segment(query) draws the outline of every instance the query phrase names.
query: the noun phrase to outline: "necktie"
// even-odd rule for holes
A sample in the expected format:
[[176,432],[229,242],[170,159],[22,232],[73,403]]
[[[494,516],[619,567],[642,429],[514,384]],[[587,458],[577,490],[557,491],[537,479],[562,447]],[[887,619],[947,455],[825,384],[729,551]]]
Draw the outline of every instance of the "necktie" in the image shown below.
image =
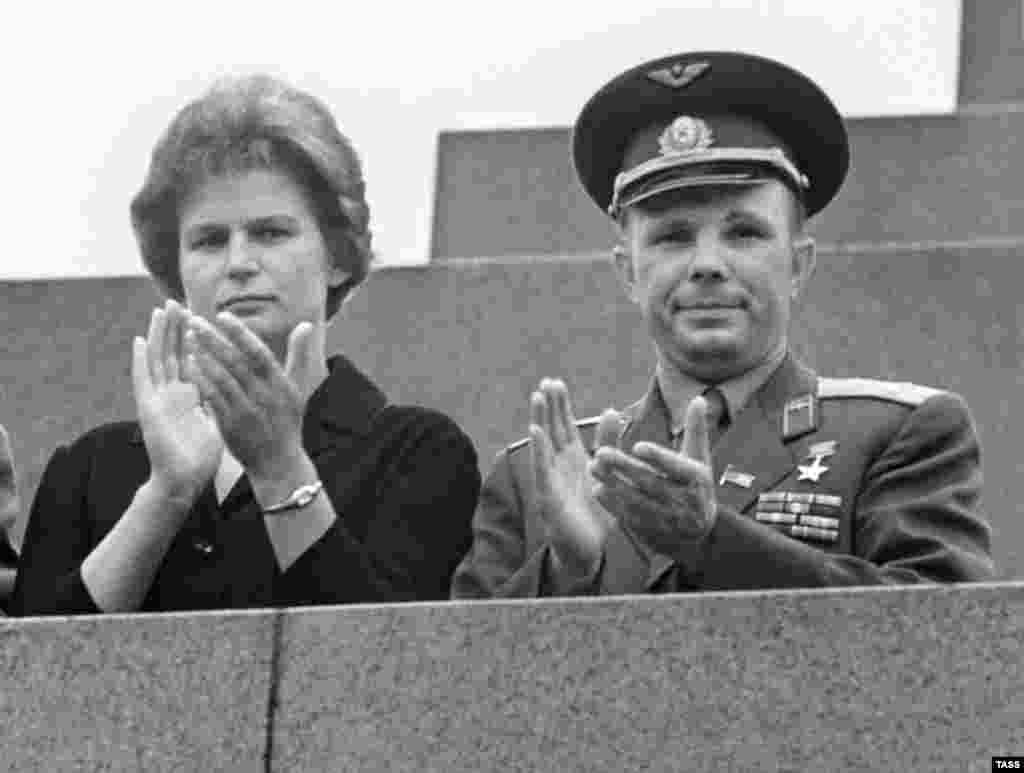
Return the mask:
[[724,395],[717,387],[708,387],[702,394],[708,404],[707,423],[709,434],[710,446],[714,448],[720,436],[728,427],[730,423],[729,410]]

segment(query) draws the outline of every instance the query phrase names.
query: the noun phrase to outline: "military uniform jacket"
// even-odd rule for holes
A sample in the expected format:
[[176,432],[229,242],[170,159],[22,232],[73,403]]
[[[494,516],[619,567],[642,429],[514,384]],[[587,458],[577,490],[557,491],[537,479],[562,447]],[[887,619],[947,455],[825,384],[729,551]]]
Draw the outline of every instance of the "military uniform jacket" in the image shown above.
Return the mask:
[[[979,441],[964,401],[954,394],[908,384],[857,379],[822,379],[788,356],[720,437],[712,453],[719,514],[712,532],[701,545],[646,544],[620,524],[611,530],[596,577],[572,588],[557,588],[549,578],[544,524],[535,499],[528,441],[502,450],[483,489],[474,520],[474,543],[452,580],[454,598],[505,597],[593,593],[604,594],[805,587],[984,580],[992,577],[989,527],[978,510],[981,481]],[[646,396],[626,411],[627,425],[620,444],[627,449],[642,440],[670,445],[667,413],[655,380]],[[592,444],[596,420],[580,422],[585,443]]]
[[[246,476],[242,476],[220,505],[211,484],[196,503],[170,547],[140,611],[262,607],[447,598],[451,575],[471,541],[470,524],[481,480],[472,443],[450,418],[425,408],[389,405],[379,389],[342,357],[329,360],[330,375],[308,401],[303,423],[303,443],[316,468],[338,517],[333,526],[283,573],[279,570],[259,506]],[[27,526],[11,611],[23,615],[88,613],[98,611],[81,578],[80,564],[128,507],[137,489],[149,476],[149,462],[137,423],[123,422],[101,426],[53,454],[41,479]]]

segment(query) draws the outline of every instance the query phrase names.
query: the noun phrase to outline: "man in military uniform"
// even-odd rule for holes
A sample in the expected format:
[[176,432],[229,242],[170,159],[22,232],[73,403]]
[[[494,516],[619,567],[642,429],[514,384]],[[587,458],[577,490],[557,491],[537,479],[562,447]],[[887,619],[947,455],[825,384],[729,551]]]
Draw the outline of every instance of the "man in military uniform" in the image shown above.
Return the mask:
[[737,53],[703,52],[667,57],[631,69],[606,84],[585,105],[573,129],[573,161],[583,188],[619,227],[614,263],[628,295],[640,307],[658,358],[648,394],[621,414],[609,410],[598,419],[575,422],[565,384],[546,378],[532,396],[529,438],[502,451],[480,496],[473,546],[453,578],[454,598],[626,593],[966,581],[992,578],[989,528],[977,509],[981,480],[978,438],[964,402],[955,394],[906,383],[818,377],[788,352],[787,335],[792,307],[804,292],[814,267],[814,244],[803,226],[836,195],[848,169],[848,142],[842,119],[821,88],[800,73],[768,59]]

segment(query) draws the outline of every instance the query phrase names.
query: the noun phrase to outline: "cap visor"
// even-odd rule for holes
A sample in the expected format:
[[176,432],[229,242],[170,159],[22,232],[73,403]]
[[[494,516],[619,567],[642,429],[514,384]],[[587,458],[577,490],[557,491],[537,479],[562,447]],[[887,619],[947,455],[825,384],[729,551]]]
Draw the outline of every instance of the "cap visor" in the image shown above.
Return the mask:
[[623,210],[628,207],[650,199],[668,192],[685,188],[729,185],[740,186],[748,186],[770,181],[778,178],[772,175],[749,172],[737,172],[733,173],[719,173],[681,176],[668,180],[663,181],[649,188],[640,190],[621,201],[618,206],[619,210]]

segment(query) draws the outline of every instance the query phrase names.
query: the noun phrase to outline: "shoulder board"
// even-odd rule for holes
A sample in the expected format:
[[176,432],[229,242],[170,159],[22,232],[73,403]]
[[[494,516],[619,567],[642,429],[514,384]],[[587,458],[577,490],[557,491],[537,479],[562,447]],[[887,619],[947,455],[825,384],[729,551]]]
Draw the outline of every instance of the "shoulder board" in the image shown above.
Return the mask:
[[[590,417],[576,421],[576,426],[581,429],[588,429],[597,425],[600,417]],[[510,453],[525,446],[530,442],[530,438],[526,437],[511,444],[506,447],[506,452]]]
[[916,406],[928,399],[943,392],[937,389],[908,382],[898,382],[861,378],[827,378],[821,377],[818,381],[818,395],[820,399],[839,398],[865,398],[876,399]]

